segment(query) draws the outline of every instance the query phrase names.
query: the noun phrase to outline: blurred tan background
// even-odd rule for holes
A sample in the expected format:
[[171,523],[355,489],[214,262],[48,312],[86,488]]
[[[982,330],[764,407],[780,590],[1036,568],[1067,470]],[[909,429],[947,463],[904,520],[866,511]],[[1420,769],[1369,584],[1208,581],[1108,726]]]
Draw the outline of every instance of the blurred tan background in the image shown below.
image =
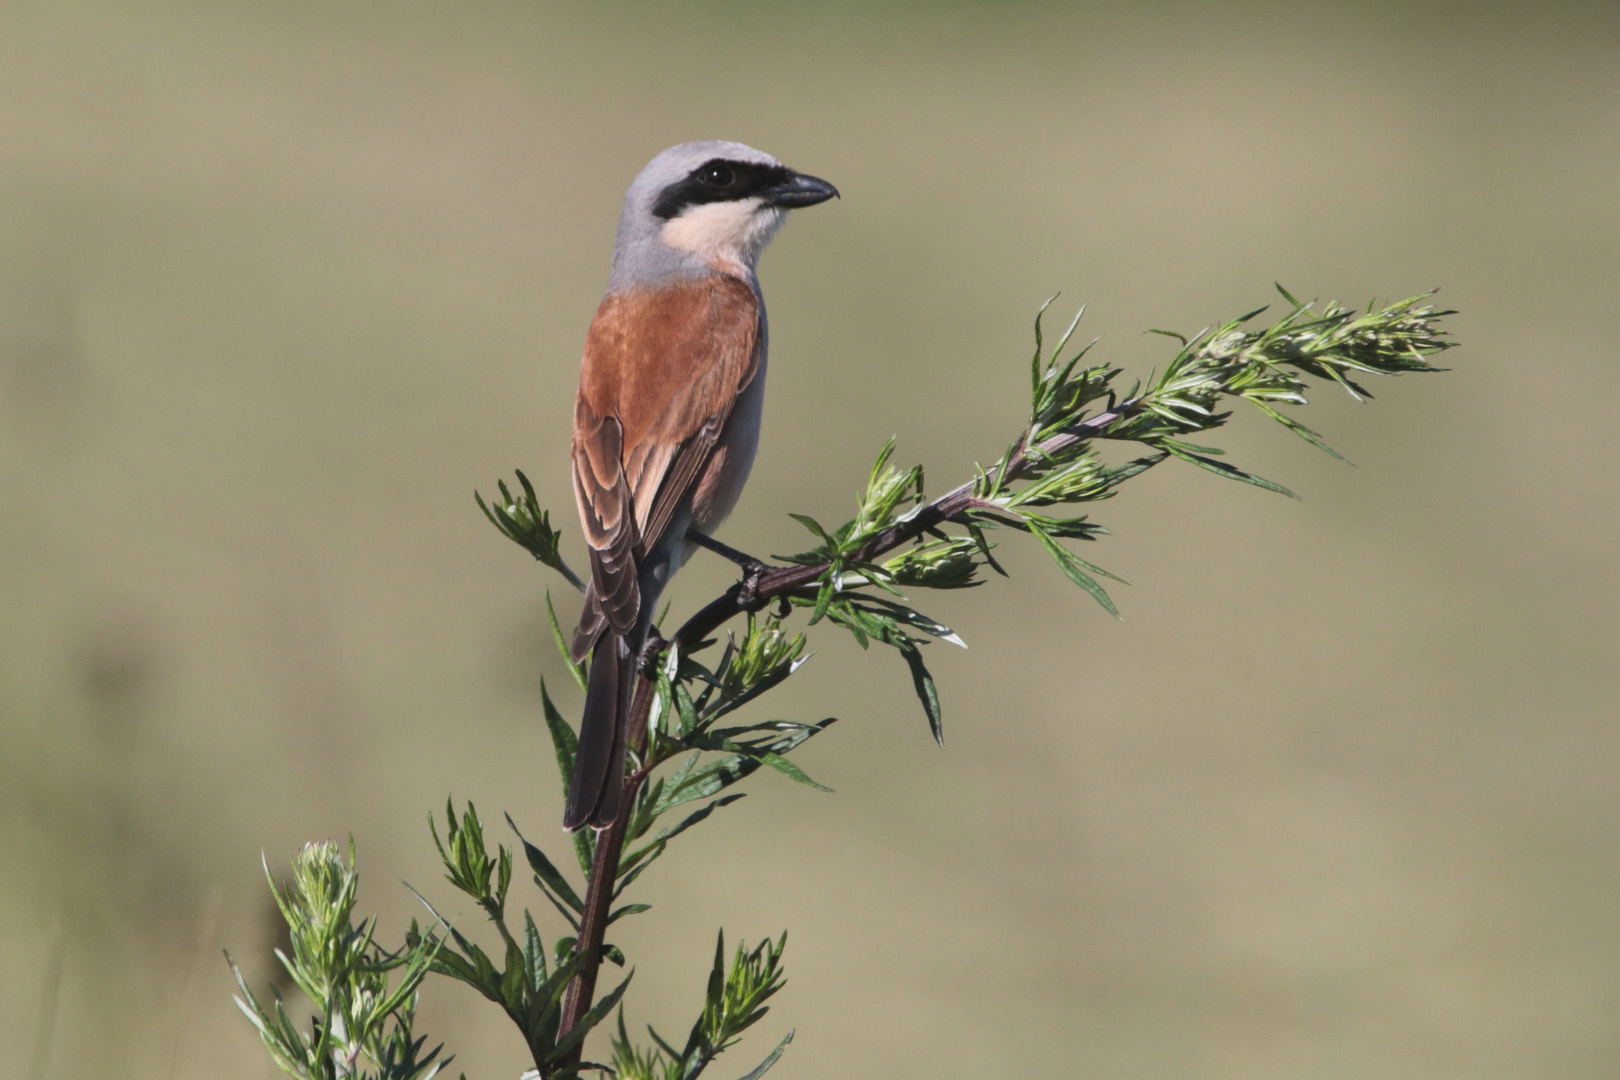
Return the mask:
[[[1252,414],[1219,439],[1241,463],[1302,492],[1302,504],[1168,465],[1096,513],[1115,533],[1087,555],[1127,579],[1116,624],[1023,543],[1002,547],[1014,580],[925,603],[974,646],[931,653],[945,695],[948,749],[934,749],[900,663],[817,631],[815,660],[775,702],[780,715],[844,720],[802,755],[832,796],[766,777],[642,881],[655,909],[617,936],[639,967],[630,1020],[683,1031],[697,1005],[715,927],[752,938],[790,928],[789,986],[756,1034],[712,1075],[739,1076],[790,1026],[799,1033],[775,1077],[1600,1078],[1620,1073],[1620,672],[1615,563],[1620,211],[1620,14],[1613,5],[962,4],[150,3],[10,2],[0,6],[0,1067],[6,1078],[275,1076],[231,1001],[223,947],[263,978],[273,929],[258,853],[277,866],[305,839],[355,835],[371,909],[394,939],[415,910],[401,879],[447,902],[424,822],[451,792],[553,839],[559,788],[538,715],[537,675],[563,681],[543,626],[545,573],[482,521],[470,493],[522,466],[577,540],[564,464],[579,343],[602,288],[621,189],[653,152],[686,138],[739,138],[839,184],[843,201],[797,215],[763,262],[774,344],[766,434],[753,483],[724,539],[760,554],[800,547],[790,509],[840,521],[876,447],[892,432],[942,489],[997,452],[1020,423],[1030,315],[1050,292],[1088,305],[1101,356],[1145,370],[1168,350],[1150,325],[1189,331],[1273,298],[1270,285],[1357,302],[1443,287],[1461,341],[1450,374],[1379,383],[1365,408],[1323,389],[1305,418],[1358,465],[1342,466]],[[514,1029],[463,986],[432,983],[423,1020],[474,1080],[515,1077],[525,1060]],[[690,606],[729,580],[709,559],[683,576],[677,601]]]

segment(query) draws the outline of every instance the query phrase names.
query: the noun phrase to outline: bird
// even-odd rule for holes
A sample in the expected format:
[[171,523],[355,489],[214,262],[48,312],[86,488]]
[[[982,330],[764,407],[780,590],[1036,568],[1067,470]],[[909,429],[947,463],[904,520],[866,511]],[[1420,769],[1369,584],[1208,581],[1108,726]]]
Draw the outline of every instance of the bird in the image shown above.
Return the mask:
[[695,141],[674,146],[656,155],[628,185],[619,220],[608,286],[586,336],[573,423],[571,475],[591,570],[583,610],[570,650],[575,663],[591,662],[563,824],[566,830],[608,827],[621,811],[630,691],[660,593],[695,548],[688,532],[709,535],[729,515],[747,481],[760,435],[768,343],[765,307],[756,271],[757,260],[790,211],[840,197],[832,183],[785,166],[772,156],[735,141]]

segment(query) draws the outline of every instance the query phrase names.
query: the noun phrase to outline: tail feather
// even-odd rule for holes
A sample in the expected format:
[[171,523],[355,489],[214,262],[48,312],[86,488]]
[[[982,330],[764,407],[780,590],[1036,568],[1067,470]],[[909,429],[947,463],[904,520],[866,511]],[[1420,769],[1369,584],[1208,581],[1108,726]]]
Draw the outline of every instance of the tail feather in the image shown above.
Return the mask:
[[622,727],[626,673],[633,669],[624,637],[610,632],[601,635],[594,648],[574,764],[563,821],[564,828],[571,831],[589,822],[598,826],[610,824],[618,808],[623,783],[625,736]]
[[570,651],[576,660],[589,651],[591,663],[573,771],[564,816],[563,826],[571,831],[587,824],[600,829],[611,825],[622,809],[625,774],[627,728],[632,688],[636,682],[637,659],[648,635],[652,609],[672,568],[671,553],[680,547],[677,540],[673,547],[662,544],[644,558],[634,590],[638,607],[629,626],[618,626],[598,597],[595,576],[587,592],[585,608]]
[[[630,680],[623,680],[621,684],[620,707],[609,754],[608,774],[595,809],[588,822],[593,828],[602,829],[611,825],[619,813],[625,787],[626,753],[630,700]],[[623,665],[633,671],[635,665],[632,661]]]
[[596,644],[600,639],[607,625],[607,619],[596,597],[595,586],[592,582],[586,588],[581,618],[570,646],[570,658],[576,663],[581,663],[591,654]]

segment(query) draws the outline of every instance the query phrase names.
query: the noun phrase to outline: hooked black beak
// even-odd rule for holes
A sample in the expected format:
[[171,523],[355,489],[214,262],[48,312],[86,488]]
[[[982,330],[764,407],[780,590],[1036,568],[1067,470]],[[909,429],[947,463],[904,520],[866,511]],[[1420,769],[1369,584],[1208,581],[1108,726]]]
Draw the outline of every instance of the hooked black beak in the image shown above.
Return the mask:
[[810,175],[794,173],[790,179],[769,188],[761,193],[767,205],[786,209],[801,208],[815,205],[840,196],[838,190],[826,181]]

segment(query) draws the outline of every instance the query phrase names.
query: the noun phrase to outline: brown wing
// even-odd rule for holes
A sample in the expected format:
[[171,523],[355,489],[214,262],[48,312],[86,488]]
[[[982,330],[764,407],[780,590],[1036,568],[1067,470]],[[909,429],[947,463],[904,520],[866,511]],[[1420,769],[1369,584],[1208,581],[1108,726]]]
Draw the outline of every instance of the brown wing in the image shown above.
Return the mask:
[[[573,482],[583,530],[589,550],[591,577],[585,611],[573,650],[576,660],[582,659],[604,623],[623,633],[634,623],[638,610],[635,552],[638,535],[631,489],[621,462],[623,428],[615,417],[594,415],[581,400],[576,405],[573,457]],[[590,638],[590,642],[580,642],[581,634]]]
[[582,657],[605,626],[627,634],[639,614],[638,563],[657,544],[710,457],[738,395],[756,374],[760,319],[757,298],[747,283],[719,275],[689,284],[610,295],[603,302],[588,334],[575,415],[573,460],[574,484],[585,537],[591,551],[592,582],[573,650]]

